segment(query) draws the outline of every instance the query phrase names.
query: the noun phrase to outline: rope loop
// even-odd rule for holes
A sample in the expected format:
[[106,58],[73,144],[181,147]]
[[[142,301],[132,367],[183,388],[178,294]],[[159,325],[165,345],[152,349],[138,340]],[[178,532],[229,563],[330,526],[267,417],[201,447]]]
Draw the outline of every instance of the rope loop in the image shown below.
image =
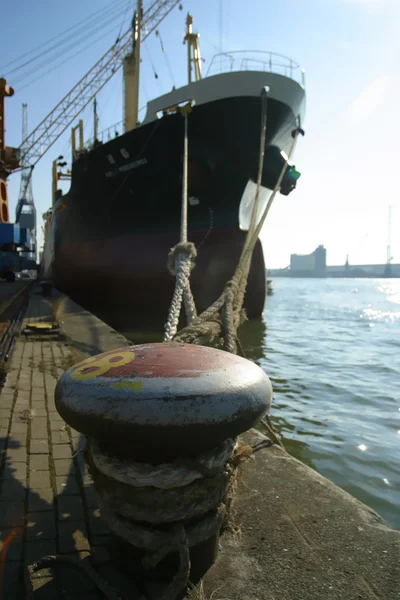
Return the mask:
[[197,255],[196,246],[191,242],[178,242],[170,251],[168,257],[168,268],[171,274],[174,276],[176,275],[176,260],[181,257],[185,259],[189,259],[188,262],[190,261],[190,271],[194,268]]

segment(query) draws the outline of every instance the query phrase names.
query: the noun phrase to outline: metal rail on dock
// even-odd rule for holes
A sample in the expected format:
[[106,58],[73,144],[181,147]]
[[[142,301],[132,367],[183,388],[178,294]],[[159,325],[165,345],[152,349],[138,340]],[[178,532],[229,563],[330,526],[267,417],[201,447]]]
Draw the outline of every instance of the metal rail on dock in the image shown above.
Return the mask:
[[10,317],[6,329],[0,338],[0,367],[8,361],[11,355],[17,335],[20,331],[24,316],[28,306],[29,300],[29,293],[33,284],[29,284],[21,290],[1,312],[1,316],[7,313],[15,302],[17,306]]

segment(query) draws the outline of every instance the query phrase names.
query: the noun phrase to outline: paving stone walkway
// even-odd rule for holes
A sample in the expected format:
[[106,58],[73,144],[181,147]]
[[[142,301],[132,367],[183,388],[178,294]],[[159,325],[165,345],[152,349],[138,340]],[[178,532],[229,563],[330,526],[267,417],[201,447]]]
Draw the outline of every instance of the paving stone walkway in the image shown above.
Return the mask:
[[[92,483],[86,471],[83,456],[84,438],[65,423],[55,409],[54,394],[57,381],[71,359],[70,348],[61,338],[45,334],[32,338],[22,333],[17,339],[5,383],[0,396],[0,600],[19,600],[26,597],[23,582],[24,568],[47,555],[69,555],[87,559],[98,568],[110,562],[106,545],[108,530],[100,516]],[[89,599],[99,597],[92,594],[93,588],[75,569],[56,567],[58,576],[54,579],[49,569],[38,572],[34,580],[34,598],[67,598],[81,596]],[[33,293],[22,330],[32,321],[48,321],[53,319],[52,306],[41,295]],[[111,572],[106,575],[115,580],[116,574]]]

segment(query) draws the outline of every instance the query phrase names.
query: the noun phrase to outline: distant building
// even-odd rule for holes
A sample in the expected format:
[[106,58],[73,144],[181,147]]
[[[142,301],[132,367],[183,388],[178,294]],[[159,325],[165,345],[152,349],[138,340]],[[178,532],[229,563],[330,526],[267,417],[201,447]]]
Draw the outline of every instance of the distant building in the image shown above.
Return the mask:
[[321,244],[314,252],[308,255],[302,255],[292,254],[290,258],[290,276],[295,277],[325,277],[326,269],[326,250]]
[[275,277],[322,277],[377,278],[400,278],[400,264],[395,264],[388,262],[384,264],[356,265],[351,265],[347,254],[345,265],[326,266],[326,249],[321,244],[313,253],[306,255],[302,255],[292,254],[290,258],[290,266],[283,269],[267,269],[268,276]]
[[359,277],[380,278],[387,277],[400,278],[400,264],[390,264],[390,269],[388,269],[388,264],[357,265],[352,265],[347,262],[344,266],[341,265],[337,266],[326,266],[326,277]]

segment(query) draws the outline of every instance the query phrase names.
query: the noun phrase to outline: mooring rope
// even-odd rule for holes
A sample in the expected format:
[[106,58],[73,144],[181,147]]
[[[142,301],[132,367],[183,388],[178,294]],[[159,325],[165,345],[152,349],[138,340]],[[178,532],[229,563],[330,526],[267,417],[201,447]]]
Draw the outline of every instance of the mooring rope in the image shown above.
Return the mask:
[[197,313],[193,297],[190,286],[190,273],[194,266],[194,260],[197,254],[194,244],[190,242],[185,241],[177,244],[170,252],[168,258],[168,266],[172,275],[175,275],[175,288],[169,311],[167,322],[165,326],[164,341],[171,341],[177,331],[183,298],[187,321],[189,324],[196,318]]
[[180,558],[179,568],[159,598],[165,600],[175,600],[177,596],[187,585],[190,571],[189,550],[216,535],[227,520],[238,467],[250,456],[249,449],[230,438],[214,449],[187,460],[179,459],[163,465],[144,465],[131,460],[120,461],[103,450],[98,442],[90,440],[87,452],[87,462],[90,474],[96,486],[101,514],[114,534],[143,552],[142,565],[146,570],[157,566],[166,555],[177,552]]
[[172,275],[175,275],[175,288],[169,311],[167,322],[165,326],[164,341],[170,341],[177,332],[183,299],[187,323],[189,324],[196,318],[197,314],[195,304],[190,285],[190,273],[194,266],[194,261],[197,254],[196,249],[193,243],[187,241],[188,219],[188,116],[192,110],[191,103],[188,103],[180,109],[184,119],[184,138],[183,171],[180,242],[170,251],[168,258],[168,267]]
[[99,472],[120,482],[138,488],[153,487],[159,489],[175,489],[186,486],[197,480],[206,476],[211,477],[219,473],[225,466],[227,462],[233,455],[237,445],[236,440],[229,438],[215,448],[197,456],[195,460],[185,459],[176,459],[171,462],[160,464],[156,466],[142,462],[138,462],[128,459],[123,460],[109,455],[103,451],[95,440],[91,440],[90,447],[91,455],[94,465]]
[[259,160],[257,178],[256,191],[255,198],[250,221],[248,231],[242,252],[242,254],[255,229],[256,225],[259,207],[259,202],[264,162],[267,127],[267,120],[268,112],[267,108],[268,96],[267,90],[264,88],[261,93],[261,129],[259,153]]
[[56,566],[64,567],[65,566],[71,566],[77,569],[85,575],[108,600],[124,600],[117,589],[112,586],[102,577],[98,573],[89,563],[79,558],[59,555],[48,555],[35,563],[25,568],[24,574],[25,590],[25,600],[34,600],[34,591],[32,581],[34,573],[46,568],[50,568]]
[[[269,200],[258,223],[253,230],[249,229],[237,267],[231,280],[227,282],[221,295],[207,310],[202,313],[174,337],[174,341],[218,347],[237,354],[237,328],[246,320],[242,309],[253,252],[260,233],[276,195],[279,190],[289,162],[294,151],[299,134],[304,135],[303,130],[298,126],[292,133],[293,139],[287,156]],[[261,138],[265,135],[267,102],[262,102]],[[258,206],[255,201],[250,225],[255,224]],[[260,151],[259,172],[262,166]]]

